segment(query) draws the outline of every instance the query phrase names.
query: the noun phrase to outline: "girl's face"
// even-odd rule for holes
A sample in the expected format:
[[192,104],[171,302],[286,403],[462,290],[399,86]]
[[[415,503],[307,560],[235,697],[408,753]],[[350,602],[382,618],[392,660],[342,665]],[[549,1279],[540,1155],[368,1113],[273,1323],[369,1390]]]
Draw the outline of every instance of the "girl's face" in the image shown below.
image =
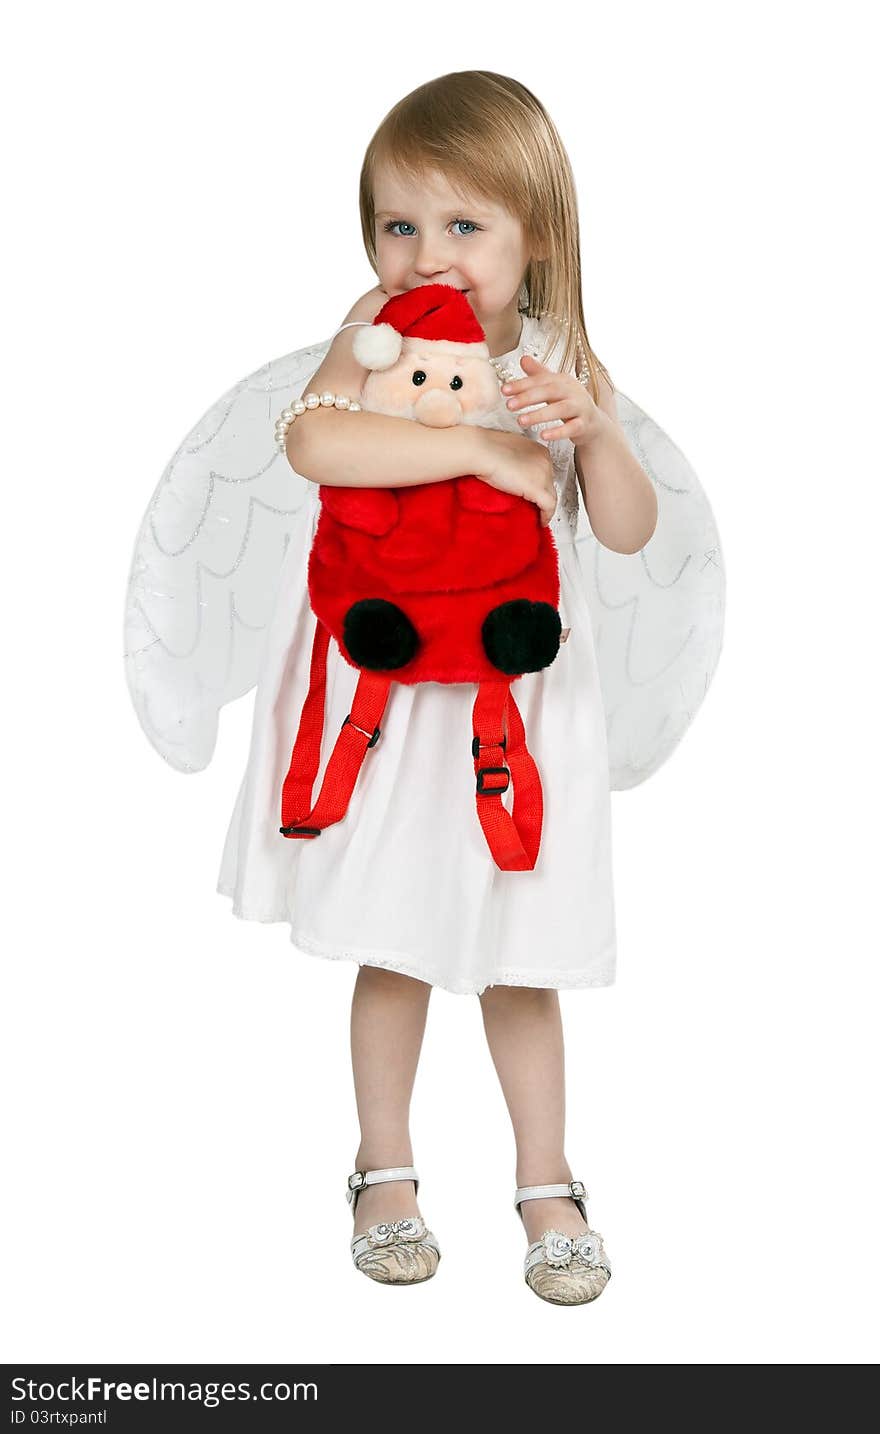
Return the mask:
[[391,297],[429,283],[445,283],[466,291],[477,318],[483,324],[515,311],[520,287],[530,256],[520,221],[497,203],[481,200],[476,203],[462,198],[439,173],[433,172],[417,185],[386,167],[379,167],[374,187],[377,263],[380,285]]

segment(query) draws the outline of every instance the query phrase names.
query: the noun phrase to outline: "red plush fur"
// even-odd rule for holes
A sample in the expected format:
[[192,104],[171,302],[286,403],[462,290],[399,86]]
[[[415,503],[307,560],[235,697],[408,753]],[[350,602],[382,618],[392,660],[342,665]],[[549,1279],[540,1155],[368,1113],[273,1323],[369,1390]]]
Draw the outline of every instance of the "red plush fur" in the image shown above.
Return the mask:
[[343,625],[346,611],[360,599],[380,598],[398,605],[412,622],[421,640],[416,658],[394,672],[395,680],[409,684],[421,681],[475,682],[500,676],[482,649],[481,625],[492,608],[517,598],[559,606],[558,553],[549,528],[541,526],[539,509],[528,500],[502,493],[478,477],[468,476],[402,488],[350,488],[320,485],[321,513],[309,560],[308,579],[312,608],[335,638],[346,661],[357,668],[343,642]]

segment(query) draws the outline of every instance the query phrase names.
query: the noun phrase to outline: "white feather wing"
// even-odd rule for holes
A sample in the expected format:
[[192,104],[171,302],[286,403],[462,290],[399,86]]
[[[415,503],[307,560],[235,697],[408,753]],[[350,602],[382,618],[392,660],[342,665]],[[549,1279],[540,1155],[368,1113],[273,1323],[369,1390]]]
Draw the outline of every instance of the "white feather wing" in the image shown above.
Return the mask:
[[621,789],[637,785],[657,769],[677,746],[703,700],[719,659],[723,633],[725,582],[720,540],[708,500],[690,464],[662,429],[632,400],[617,392],[617,411],[631,447],[656,486],[659,510],[656,532],[643,551],[632,556],[612,552],[597,543],[581,505],[577,550],[592,618],[607,725],[612,788]]
[[124,633],[125,674],[137,715],[150,742],[171,765],[184,772],[203,770],[215,749],[220,708],[256,685],[266,631],[275,604],[281,568],[294,523],[311,520],[318,488],[293,471],[274,441],[274,420],[317,370],[329,347],[329,341],[294,352],[267,364],[223,394],[185,438],[166,467],[145,514],[135,544],[126,597]]

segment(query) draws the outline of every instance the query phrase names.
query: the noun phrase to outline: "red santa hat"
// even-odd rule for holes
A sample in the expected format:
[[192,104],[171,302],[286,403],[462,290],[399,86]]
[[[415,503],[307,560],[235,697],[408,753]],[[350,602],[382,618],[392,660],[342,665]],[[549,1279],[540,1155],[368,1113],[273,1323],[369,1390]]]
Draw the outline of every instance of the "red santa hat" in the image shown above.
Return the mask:
[[389,299],[375,317],[371,325],[363,326],[353,339],[353,354],[360,364],[369,370],[383,370],[391,367],[400,357],[405,339],[418,340],[418,349],[428,342],[436,351],[469,357],[490,358],[484,333],[465,294],[451,285],[437,283],[424,285]]

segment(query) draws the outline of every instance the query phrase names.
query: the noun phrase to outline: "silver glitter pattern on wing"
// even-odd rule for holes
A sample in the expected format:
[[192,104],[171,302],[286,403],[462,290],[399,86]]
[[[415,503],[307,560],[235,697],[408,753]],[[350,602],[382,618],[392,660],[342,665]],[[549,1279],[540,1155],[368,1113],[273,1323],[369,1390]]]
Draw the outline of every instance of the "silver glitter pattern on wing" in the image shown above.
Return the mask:
[[140,525],[130,569],[125,608],[124,654],[126,677],[138,719],[152,744],[171,765],[185,773],[204,769],[214,752],[220,708],[250,690],[257,682],[266,629],[275,607],[279,578],[290,535],[312,485],[293,470],[274,442],[274,420],[317,370],[329,347],[329,341],[297,351],[266,365],[237,384],[214,403],[181,443],[164,471]]
[[690,464],[665,433],[636,403],[617,391],[617,412],[631,447],[655,485],[659,511],[656,532],[643,551],[630,555],[611,552],[596,541],[582,507],[575,545],[591,614],[606,718],[612,788],[623,789],[635,786],[660,767],[678,744],[708,690],[720,654],[724,623],[725,581],[719,536],[708,500]]

